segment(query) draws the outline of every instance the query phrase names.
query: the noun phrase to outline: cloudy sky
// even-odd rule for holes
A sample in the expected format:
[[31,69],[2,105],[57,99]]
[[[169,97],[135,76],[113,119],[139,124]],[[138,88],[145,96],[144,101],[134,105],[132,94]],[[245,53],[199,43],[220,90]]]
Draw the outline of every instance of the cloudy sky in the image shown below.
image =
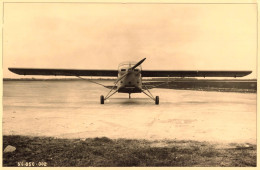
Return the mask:
[[256,78],[257,29],[256,4],[250,4],[101,4],[79,3],[5,3],[4,8],[3,63],[4,77],[20,77],[8,71],[8,67],[56,68],[89,69],[116,69],[119,63],[125,61],[138,61],[145,57],[148,59],[142,65],[143,69],[189,70],[252,70],[253,72],[249,78]]

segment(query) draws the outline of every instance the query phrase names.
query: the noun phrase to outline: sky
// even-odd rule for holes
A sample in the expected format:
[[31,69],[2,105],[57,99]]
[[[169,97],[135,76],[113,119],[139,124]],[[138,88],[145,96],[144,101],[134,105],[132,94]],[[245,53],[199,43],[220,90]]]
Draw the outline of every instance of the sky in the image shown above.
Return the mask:
[[84,3],[5,3],[4,8],[3,53],[3,78],[24,78],[24,76],[16,75],[8,71],[8,67],[45,68],[94,69],[117,69],[119,63],[126,61],[138,61],[144,58],[148,58],[142,65],[143,70],[250,70],[254,72],[246,78],[256,78],[257,36],[257,9],[256,4],[106,4]]

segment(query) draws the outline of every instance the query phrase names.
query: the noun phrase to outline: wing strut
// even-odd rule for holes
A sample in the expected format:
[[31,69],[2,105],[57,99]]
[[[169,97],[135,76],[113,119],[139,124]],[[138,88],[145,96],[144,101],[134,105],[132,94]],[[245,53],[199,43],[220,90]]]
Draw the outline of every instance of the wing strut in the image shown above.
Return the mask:
[[[147,85],[144,85],[146,89],[149,93],[151,96],[153,100],[154,98],[152,94],[146,86]],[[144,92],[144,91],[143,90],[143,92]]]
[[[109,88],[110,90],[110,88],[100,83],[98,83],[89,79],[86,79],[79,76],[75,76],[83,80],[89,81],[89,82],[97,84],[102,86],[106,88]],[[113,89],[113,88],[112,87],[112,89]]]

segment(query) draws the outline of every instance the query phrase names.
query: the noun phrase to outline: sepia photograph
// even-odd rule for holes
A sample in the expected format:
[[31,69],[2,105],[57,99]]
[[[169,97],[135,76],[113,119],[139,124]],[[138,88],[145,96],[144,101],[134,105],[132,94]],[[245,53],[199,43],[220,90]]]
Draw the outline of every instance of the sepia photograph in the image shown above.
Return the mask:
[[3,74],[2,103],[2,167],[9,167],[253,167],[257,168],[257,105],[258,9],[256,2],[222,3],[133,2],[7,2],[3,3],[2,29],[2,70]]

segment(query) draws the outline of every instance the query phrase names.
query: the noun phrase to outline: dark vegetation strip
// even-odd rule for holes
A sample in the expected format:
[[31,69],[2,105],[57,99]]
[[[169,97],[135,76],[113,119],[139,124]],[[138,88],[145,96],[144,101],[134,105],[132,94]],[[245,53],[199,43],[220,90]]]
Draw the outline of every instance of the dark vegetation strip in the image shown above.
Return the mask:
[[[153,87],[170,89],[189,90],[212,91],[229,92],[253,93],[257,93],[257,82],[254,78],[254,80],[233,79],[229,80],[203,80],[189,78],[185,79],[170,79],[170,83],[167,83],[168,79],[154,79],[158,81],[150,81],[142,82],[149,88],[155,88]],[[4,81],[81,81],[83,80],[77,79],[4,79]],[[100,79],[103,81],[111,81],[111,84],[112,83],[111,79]],[[99,81],[98,79],[97,82]],[[113,87],[112,85],[111,88]]]
[[[209,81],[203,80],[197,80],[195,81],[176,81],[162,84],[164,82],[147,82],[146,84],[147,86],[153,88],[151,87],[156,86],[160,88],[173,89],[188,90],[192,90],[211,91],[232,92],[251,93],[256,93],[257,89],[257,82],[255,81],[250,81],[252,82],[246,81],[238,81],[240,82],[232,81],[213,81],[207,80]],[[158,86],[157,85],[161,83],[162,85]]]
[[235,167],[256,166],[256,146],[252,145],[248,148],[220,148],[213,144],[207,142],[185,141],[158,141],[136,140],[120,139],[112,140],[106,137],[98,138],[88,138],[83,140],[77,139],[59,139],[48,137],[37,137],[15,136],[3,136],[3,149],[9,145],[16,147],[15,152],[3,153],[3,166],[17,166],[18,162],[46,162],[48,167],[86,167],[90,166],[99,167],[127,167],[138,166],[142,167],[147,166],[158,167],[190,167],[194,166],[205,167],[218,167],[222,166],[229,167]]

